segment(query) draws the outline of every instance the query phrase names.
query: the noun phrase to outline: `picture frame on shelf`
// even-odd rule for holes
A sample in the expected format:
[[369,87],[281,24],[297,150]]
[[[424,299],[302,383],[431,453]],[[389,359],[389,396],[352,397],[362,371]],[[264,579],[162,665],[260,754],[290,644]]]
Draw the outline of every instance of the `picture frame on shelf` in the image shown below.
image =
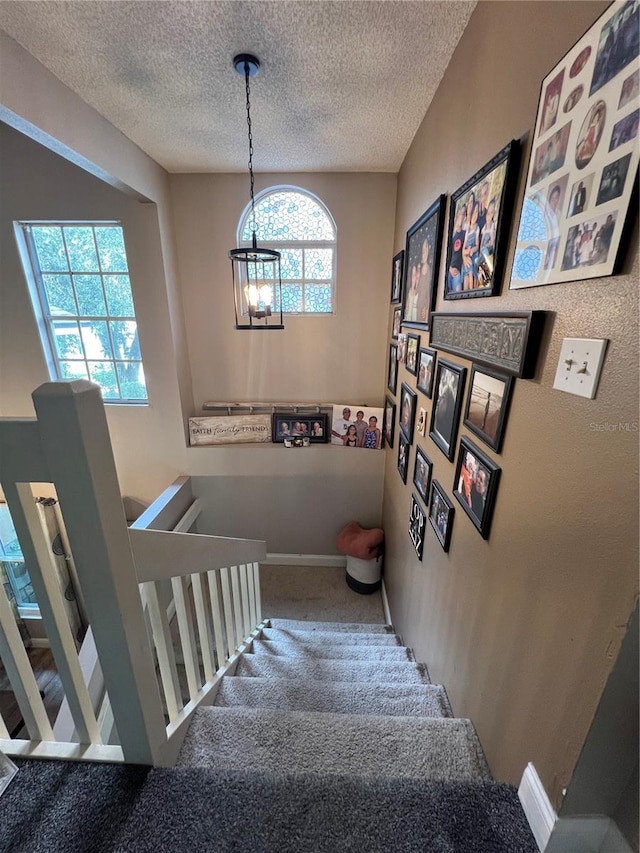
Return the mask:
[[429,505],[429,523],[444,551],[448,553],[450,545],[455,509],[438,480],[433,480],[431,488],[431,493]]
[[407,334],[407,345],[405,366],[408,372],[415,376],[417,375],[418,367],[418,355],[420,340],[420,336],[413,334]]
[[422,346],[419,351],[418,363],[417,382],[416,388],[428,398],[432,398],[436,356],[436,351]]
[[436,285],[440,264],[440,256],[446,199],[446,195],[441,195],[407,231],[404,264],[403,287],[403,304],[402,325],[429,330],[431,312],[435,306]]
[[392,264],[391,296],[390,301],[392,304],[402,302],[402,296],[403,271],[404,265],[404,250],[402,250],[394,256]]
[[402,383],[400,397],[400,419],[399,423],[400,429],[409,444],[413,444],[413,440],[416,412],[417,394],[410,387],[407,383]]
[[493,157],[451,196],[448,230],[446,270],[444,288],[444,299],[453,300],[499,295],[507,252],[520,157],[520,143],[514,139]]
[[389,357],[387,379],[387,387],[390,392],[395,395],[397,391],[398,361],[398,348],[396,344],[392,343],[389,346]]
[[453,488],[454,496],[483,538],[488,539],[494,510],[497,491],[501,472],[501,468],[466,437],[461,437]]
[[473,365],[472,367],[463,422],[466,427],[496,452],[500,454],[514,381],[513,377]]
[[406,484],[407,480],[408,464],[408,460],[410,452],[410,445],[404,435],[400,431],[399,436],[399,440],[397,464],[397,468],[404,484]]
[[272,443],[283,443],[291,439],[308,439],[310,444],[327,443],[329,436],[329,425],[327,413],[301,414],[293,410],[288,412],[277,412],[272,415]]
[[385,399],[385,403],[383,419],[383,435],[384,441],[388,446],[392,448],[394,443],[395,427],[396,404],[388,395]]
[[392,327],[392,331],[391,336],[393,339],[397,339],[401,331],[402,306],[398,306],[393,310]]
[[451,462],[454,457],[455,445],[463,400],[464,389],[466,374],[466,368],[444,359],[440,358],[437,364],[434,397],[429,436]]
[[415,494],[412,495],[411,507],[409,525],[409,533],[412,541],[419,561],[423,560],[424,538],[426,527],[426,515],[417,499]]
[[638,140],[640,93],[638,64],[640,13],[636,0],[612,4],[542,80],[510,279],[511,290],[608,276],[618,273],[629,241],[629,229],[637,209],[638,166],[640,155]]
[[416,458],[415,456],[413,483],[426,506],[429,499],[429,490],[433,464],[421,447],[416,445]]

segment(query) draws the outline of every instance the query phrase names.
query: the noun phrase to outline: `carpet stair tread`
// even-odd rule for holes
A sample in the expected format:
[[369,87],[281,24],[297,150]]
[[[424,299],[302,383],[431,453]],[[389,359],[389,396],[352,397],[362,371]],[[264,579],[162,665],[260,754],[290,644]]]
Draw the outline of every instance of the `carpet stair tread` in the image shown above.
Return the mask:
[[369,684],[361,683],[314,681],[298,679],[281,679],[224,677],[213,704],[220,707],[239,706],[286,710],[304,710],[320,712],[394,716],[453,717],[445,689],[441,685],[384,683]]
[[334,643],[360,644],[366,646],[402,646],[400,635],[387,633],[343,632],[317,630],[311,631],[305,631],[293,629],[273,628],[262,628],[261,639],[272,640],[293,641],[307,643],[317,643],[321,642]]
[[275,772],[279,771],[362,776],[427,778],[445,781],[461,780],[466,781],[488,779],[490,775],[480,744],[470,721],[457,718],[425,718],[343,714],[228,707],[199,707],[195,712],[177,761],[177,766],[204,767],[215,771],[230,768]]
[[307,659],[264,654],[242,654],[235,672],[236,676],[275,678],[287,678],[350,682],[398,682],[424,684],[430,684],[430,679],[426,665],[420,662],[386,661],[360,661]]
[[271,627],[276,628],[309,631],[327,631],[357,633],[372,633],[393,634],[395,633],[392,625],[380,623],[358,623],[350,622],[314,621],[301,620],[277,618],[269,618],[264,621]]
[[318,659],[380,661],[414,661],[414,655],[412,650],[403,646],[364,646],[348,644],[328,643],[305,643],[290,641],[259,639],[252,642],[251,653],[262,655],[270,655],[311,659]]

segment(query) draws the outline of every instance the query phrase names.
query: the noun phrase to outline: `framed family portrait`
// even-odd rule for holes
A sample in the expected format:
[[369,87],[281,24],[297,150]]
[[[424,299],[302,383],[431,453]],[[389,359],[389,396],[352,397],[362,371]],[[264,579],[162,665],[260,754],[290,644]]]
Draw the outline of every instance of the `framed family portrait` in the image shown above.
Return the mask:
[[392,263],[391,303],[397,303],[401,302],[404,259],[404,250],[402,250],[394,256]]
[[407,480],[408,463],[408,459],[410,451],[410,445],[404,435],[400,431],[399,438],[397,468],[404,484],[406,484]]
[[501,469],[469,440],[464,437],[461,438],[454,482],[454,495],[484,539],[488,539]]
[[392,338],[397,339],[401,331],[401,327],[402,309],[400,305],[394,309],[393,313],[392,326]]
[[334,403],[330,432],[331,444],[348,448],[373,449],[380,450],[382,446],[382,425],[384,412],[382,408],[373,407],[351,403],[341,404]]
[[420,336],[412,334],[407,334],[407,341],[406,358],[405,362],[407,371],[413,375],[417,375],[418,365],[418,353],[420,341]]
[[390,392],[395,395],[397,390],[398,358],[398,348],[396,344],[391,343],[389,346],[389,357],[387,383],[387,387]]
[[384,441],[389,447],[393,447],[395,426],[395,420],[396,406],[395,402],[386,396],[383,419],[383,435]]
[[416,411],[417,394],[404,382],[401,386],[400,405],[400,429],[410,445],[413,441],[414,427]]
[[419,446],[416,446],[416,453],[413,482],[425,505],[428,503],[430,481],[432,470],[432,463],[426,455],[423,449]]
[[418,361],[417,384],[416,388],[429,398],[432,398],[433,387],[434,371],[436,355],[436,351],[426,348],[420,348]]
[[451,196],[444,298],[450,300],[495,295],[499,293],[506,257],[518,171],[520,149],[518,140],[513,140]]
[[429,506],[429,523],[442,547],[445,552],[448,552],[451,538],[452,527],[455,510],[453,505],[445,493],[438,481],[434,480],[432,484],[430,501]]
[[473,365],[471,375],[464,418],[464,425],[495,451],[499,453],[501,449],[504,430],[509,407],[513,383],[513,377],[495,372]]
[[640,97],[638,58],[640,47],[640,16],[638,0],[613,3],[546,77],[542,83],[511,275],[511,289],[594,278],[616,274],[627,245],[630,215],[637,207],[636,195],[639,156],[638,136]]
[[429,329],[430,315],[435,305],[436,283],[439,269],[445,204],[446,197],[442,194],[410,228],[407,233],[404,263],[403,292],[403,325],[425,329]]
[[316,413],[312,415],[301,415],[295,412],[280,412],[272,415],[272,442],[277,443],[283,443],[287,440],[299,438],[308,439],[310,443],[326,443],[329,437],[328,418],[327,414]]
[[426,516],[415,496],[416,495],[412,495],[411,510],[409,524],[409,533],[415,549],[418,559],[422,562],[424,543],[424,536],[426,528]]
[[439,359],[436,372],[434,402],[429,435],[449,460],[453,460],[455,444],[462,405],[466,372],[466,368],[460,366],[443,359]]

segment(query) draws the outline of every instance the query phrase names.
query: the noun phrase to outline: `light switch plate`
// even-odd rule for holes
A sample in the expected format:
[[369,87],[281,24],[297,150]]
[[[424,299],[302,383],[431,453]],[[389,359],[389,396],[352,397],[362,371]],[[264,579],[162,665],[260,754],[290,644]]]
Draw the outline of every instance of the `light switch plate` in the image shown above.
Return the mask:
[[595,397],[608,340],[593,339],[565,338],[562,345],[553,388],[562,391],[591,399]]

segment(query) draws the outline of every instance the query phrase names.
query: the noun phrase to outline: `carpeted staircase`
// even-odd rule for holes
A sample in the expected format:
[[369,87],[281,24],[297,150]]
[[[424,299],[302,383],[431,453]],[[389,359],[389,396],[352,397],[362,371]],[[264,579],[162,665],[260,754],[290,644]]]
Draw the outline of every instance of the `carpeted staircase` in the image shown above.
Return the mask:
[[[43,824],[45,812],[33,797],[37,762],[19,762],[23,770],[0,801],[0,850],[69,853],[159,853],[163,851],[267,853],[538,853],[514,788],[492,780],[471,721],[453,717],[444,687],[431,684],[425,664],[417,662],[390,626],[271,619],[252,649],[240,658],[234,675],[224,676],[212,707],[200,707],[195,713],[175,767],[144,772],[138,768],[80,767],[73,775],[59,762],[47,762],[46,773],[38,782],[57,795],[45,797],[51,823]],[[94,776],[100,787],[100,796],[86,797],[85,787]],[[62,805],[64,787],[57,776],[63,778],[71,799]],[[11,806],[21,806],[23,819],[12,813]]]

